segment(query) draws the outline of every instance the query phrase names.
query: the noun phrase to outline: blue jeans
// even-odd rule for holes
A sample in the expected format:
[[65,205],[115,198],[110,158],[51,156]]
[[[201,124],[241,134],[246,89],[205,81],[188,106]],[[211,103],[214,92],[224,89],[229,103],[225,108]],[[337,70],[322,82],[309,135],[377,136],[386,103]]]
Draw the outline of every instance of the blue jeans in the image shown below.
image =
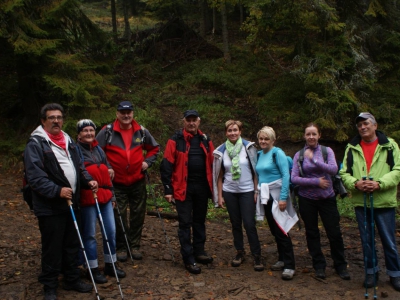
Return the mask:
[[254,200],[254,192],[240,193],[235,193],[227,192],[223,191],[223,195],[230,219],[234,241],[234,245],[237,250],[244,250],[242,222],[246,232],[252,255],[260,255],[261,251],[260,244],[256,227],[255,218],[255,212],[256,206]]
[[[95,204],[92,206],[82,207],[81,210],[82,238],[89,263],[89,268],[94,268],[98,267],[97,252],[96,229],[96,221],[98,217],[98,212]],[[107,204],[99,204],[100,211],[102,218],[111,252],[111,256],[110,254],[101,224],[100,226],[103,238],[103,243],[104,263],[111,263],[116,261],[116,230],[112,205],[110,200]]]
[[[386,273],[391,277],[400,277],[400,264],[395,235],[395,208],[374,208],[374,222],[379,234],[384,251],[386,268]],[[355,211],[363,248],[364,257],[367,257],[367,273],[372,274],[379,271],[378,263],[375,249],[374,248],[372,253],[371,237],[371,210],[367,207],[366,218],[366,227],[363,221],[365,221],[364,214],[364,207],[355,207]],[[372,254],[373,252],[375,257],[375,264],[373,267],[372,258]]]

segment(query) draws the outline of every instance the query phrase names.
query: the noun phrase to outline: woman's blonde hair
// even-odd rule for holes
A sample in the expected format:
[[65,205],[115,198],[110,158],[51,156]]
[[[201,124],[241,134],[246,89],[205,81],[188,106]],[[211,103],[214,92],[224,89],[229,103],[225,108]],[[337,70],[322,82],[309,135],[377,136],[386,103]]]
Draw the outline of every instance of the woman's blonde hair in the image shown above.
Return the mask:
[[270,140],[274,141],[276,140],[276,136],[275,132],[272,127],[266,126],[264,126],[259,130],[257,134],[257,138],[259,138],[259,135],[262,134],[266,135]]
[[242,125],[244,124],[238,120],[229,120],[225,122],[225,132],[227,132],[228,128],[233,125],[237,125],[240,131],[242,130]]

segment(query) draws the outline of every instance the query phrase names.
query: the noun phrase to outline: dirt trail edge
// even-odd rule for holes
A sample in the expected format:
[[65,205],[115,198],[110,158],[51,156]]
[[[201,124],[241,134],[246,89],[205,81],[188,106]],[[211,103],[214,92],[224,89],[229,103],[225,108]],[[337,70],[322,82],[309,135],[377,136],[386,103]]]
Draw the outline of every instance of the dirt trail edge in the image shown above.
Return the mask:
[[[347,281],[341,280],[332,267],[328,242],[323,228],[321,227],[322,245],[328,264],[326,280],[318,280],[313,277],[314,272],[311,266],[311,259],[307,250],[304,229],[300,230],[296,227],[291,232],[296,260],[296,275],[292,281],[284,281],[280,278],[281,272],[269,271],[269,266],[277,260],[276,246],[266,226],[257,227],[262,245],[262,252],[267,269],[263,272],[254,272],[252,264],[252,259],[248,252],[245,263],[237,268],[230,267],[230,262],[235,253],[229,222],[207,222],[207,250],[214,258],[214,262],[207,266],[202,266],[202,273],[198,275],[191,275],[184,269],[180,256],[177,235],[177,221],[172,219],[164,219],[166,229],[173,251],[176,264],[172,262],[170,252],[158,217],[146,215],[141,251],[145,254],[143,261],[135,261],[135,265],[129,262],[119,265],[127,272],[127,277],[121,280],[121,285],[125,299],[247,299],[364,299],[365,290],[361,285],[364,277],[363,258],[358,231],[355,223],[348,220],[342,220],[342,227],[351,280]],[[43,299],[42,287],[37,280],[41,264],[40,235],[36,219],[22,199],[20,191],[21,175],[6,172],[0,165],[0,299]],[[388,276],[381,271],[377,292],[378,298],[399,299],[400,293],[395,291],[390,285]],[[115,279],[108,277],[109,283],[96,286],[102,299],[121,299]],[[58,291],[58,299],[95,299],[95,293],[85,294],[63,290],[61,276]],[[379,240],[377,241],[379,265],[384,270],[383,252]],[[102,267],[102,250],[99,250],[100,267]],[[373,290],[369,288],[369,298],[373,299]],[[102,237],[98,233],[98,241]],[[396,241],[399,245],[399,235]]]

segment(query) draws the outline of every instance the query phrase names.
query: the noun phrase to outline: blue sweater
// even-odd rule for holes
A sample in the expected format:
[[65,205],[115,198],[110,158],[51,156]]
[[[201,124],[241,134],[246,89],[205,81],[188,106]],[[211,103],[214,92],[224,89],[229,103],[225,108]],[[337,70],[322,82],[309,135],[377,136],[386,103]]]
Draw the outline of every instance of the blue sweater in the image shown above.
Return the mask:
[[[280,199],[275,199],[278,200],[286,201],[289,195],[289,186],[290,180],[289,167],[287,158],[285,154],[279,147],[274,147],[265,154],[262,150],[258,152],[258,159],[256,169],[259,185],[263,183],[270,183],[277,180],[282,178],[282,186],[280,194]],[[276,153],[276,158],[274,163],[273,157],[273,153]]]

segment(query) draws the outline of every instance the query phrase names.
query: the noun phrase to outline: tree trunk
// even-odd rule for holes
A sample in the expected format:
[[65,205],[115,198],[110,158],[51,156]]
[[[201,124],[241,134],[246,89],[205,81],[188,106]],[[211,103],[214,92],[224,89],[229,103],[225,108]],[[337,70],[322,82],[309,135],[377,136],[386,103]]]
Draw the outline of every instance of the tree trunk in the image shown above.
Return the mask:
[[117,29],[116,12],[116,4],[115,0],[111,0],[111,7],[112,25],[112,30],[114,38],[114,41],[118,40],[117,39],[118,34]]
[[243,1],[239,0],[238,4],[239,8],[240,16],[240,25],[242,25],[244,20],[244,15],[242,2]]
[[123,0],[123,12],[125,28],[124,29],[124,38],[128,40],[128,44],[130,42],[131,36],[131,31],[129,21],[129,0]]
[[214,6],[212,9],[212,37],[214,38],[215,33],[216,29],[216,9]]
[[228,34],[227,23],[227,14],[226,3],[224,0],[221,4],[221,10],[222,24],[222,28],[223,46],[224,58],[227,63],[229,63],[231,62],[231,58],[229,48]]
[[207,18],[206,20],[207,14],[206,16],[207,5],[206,0],[201,0],[199,1],[201,17],[200,24],[200,34],[203,38],[207,35],[206,34]]

